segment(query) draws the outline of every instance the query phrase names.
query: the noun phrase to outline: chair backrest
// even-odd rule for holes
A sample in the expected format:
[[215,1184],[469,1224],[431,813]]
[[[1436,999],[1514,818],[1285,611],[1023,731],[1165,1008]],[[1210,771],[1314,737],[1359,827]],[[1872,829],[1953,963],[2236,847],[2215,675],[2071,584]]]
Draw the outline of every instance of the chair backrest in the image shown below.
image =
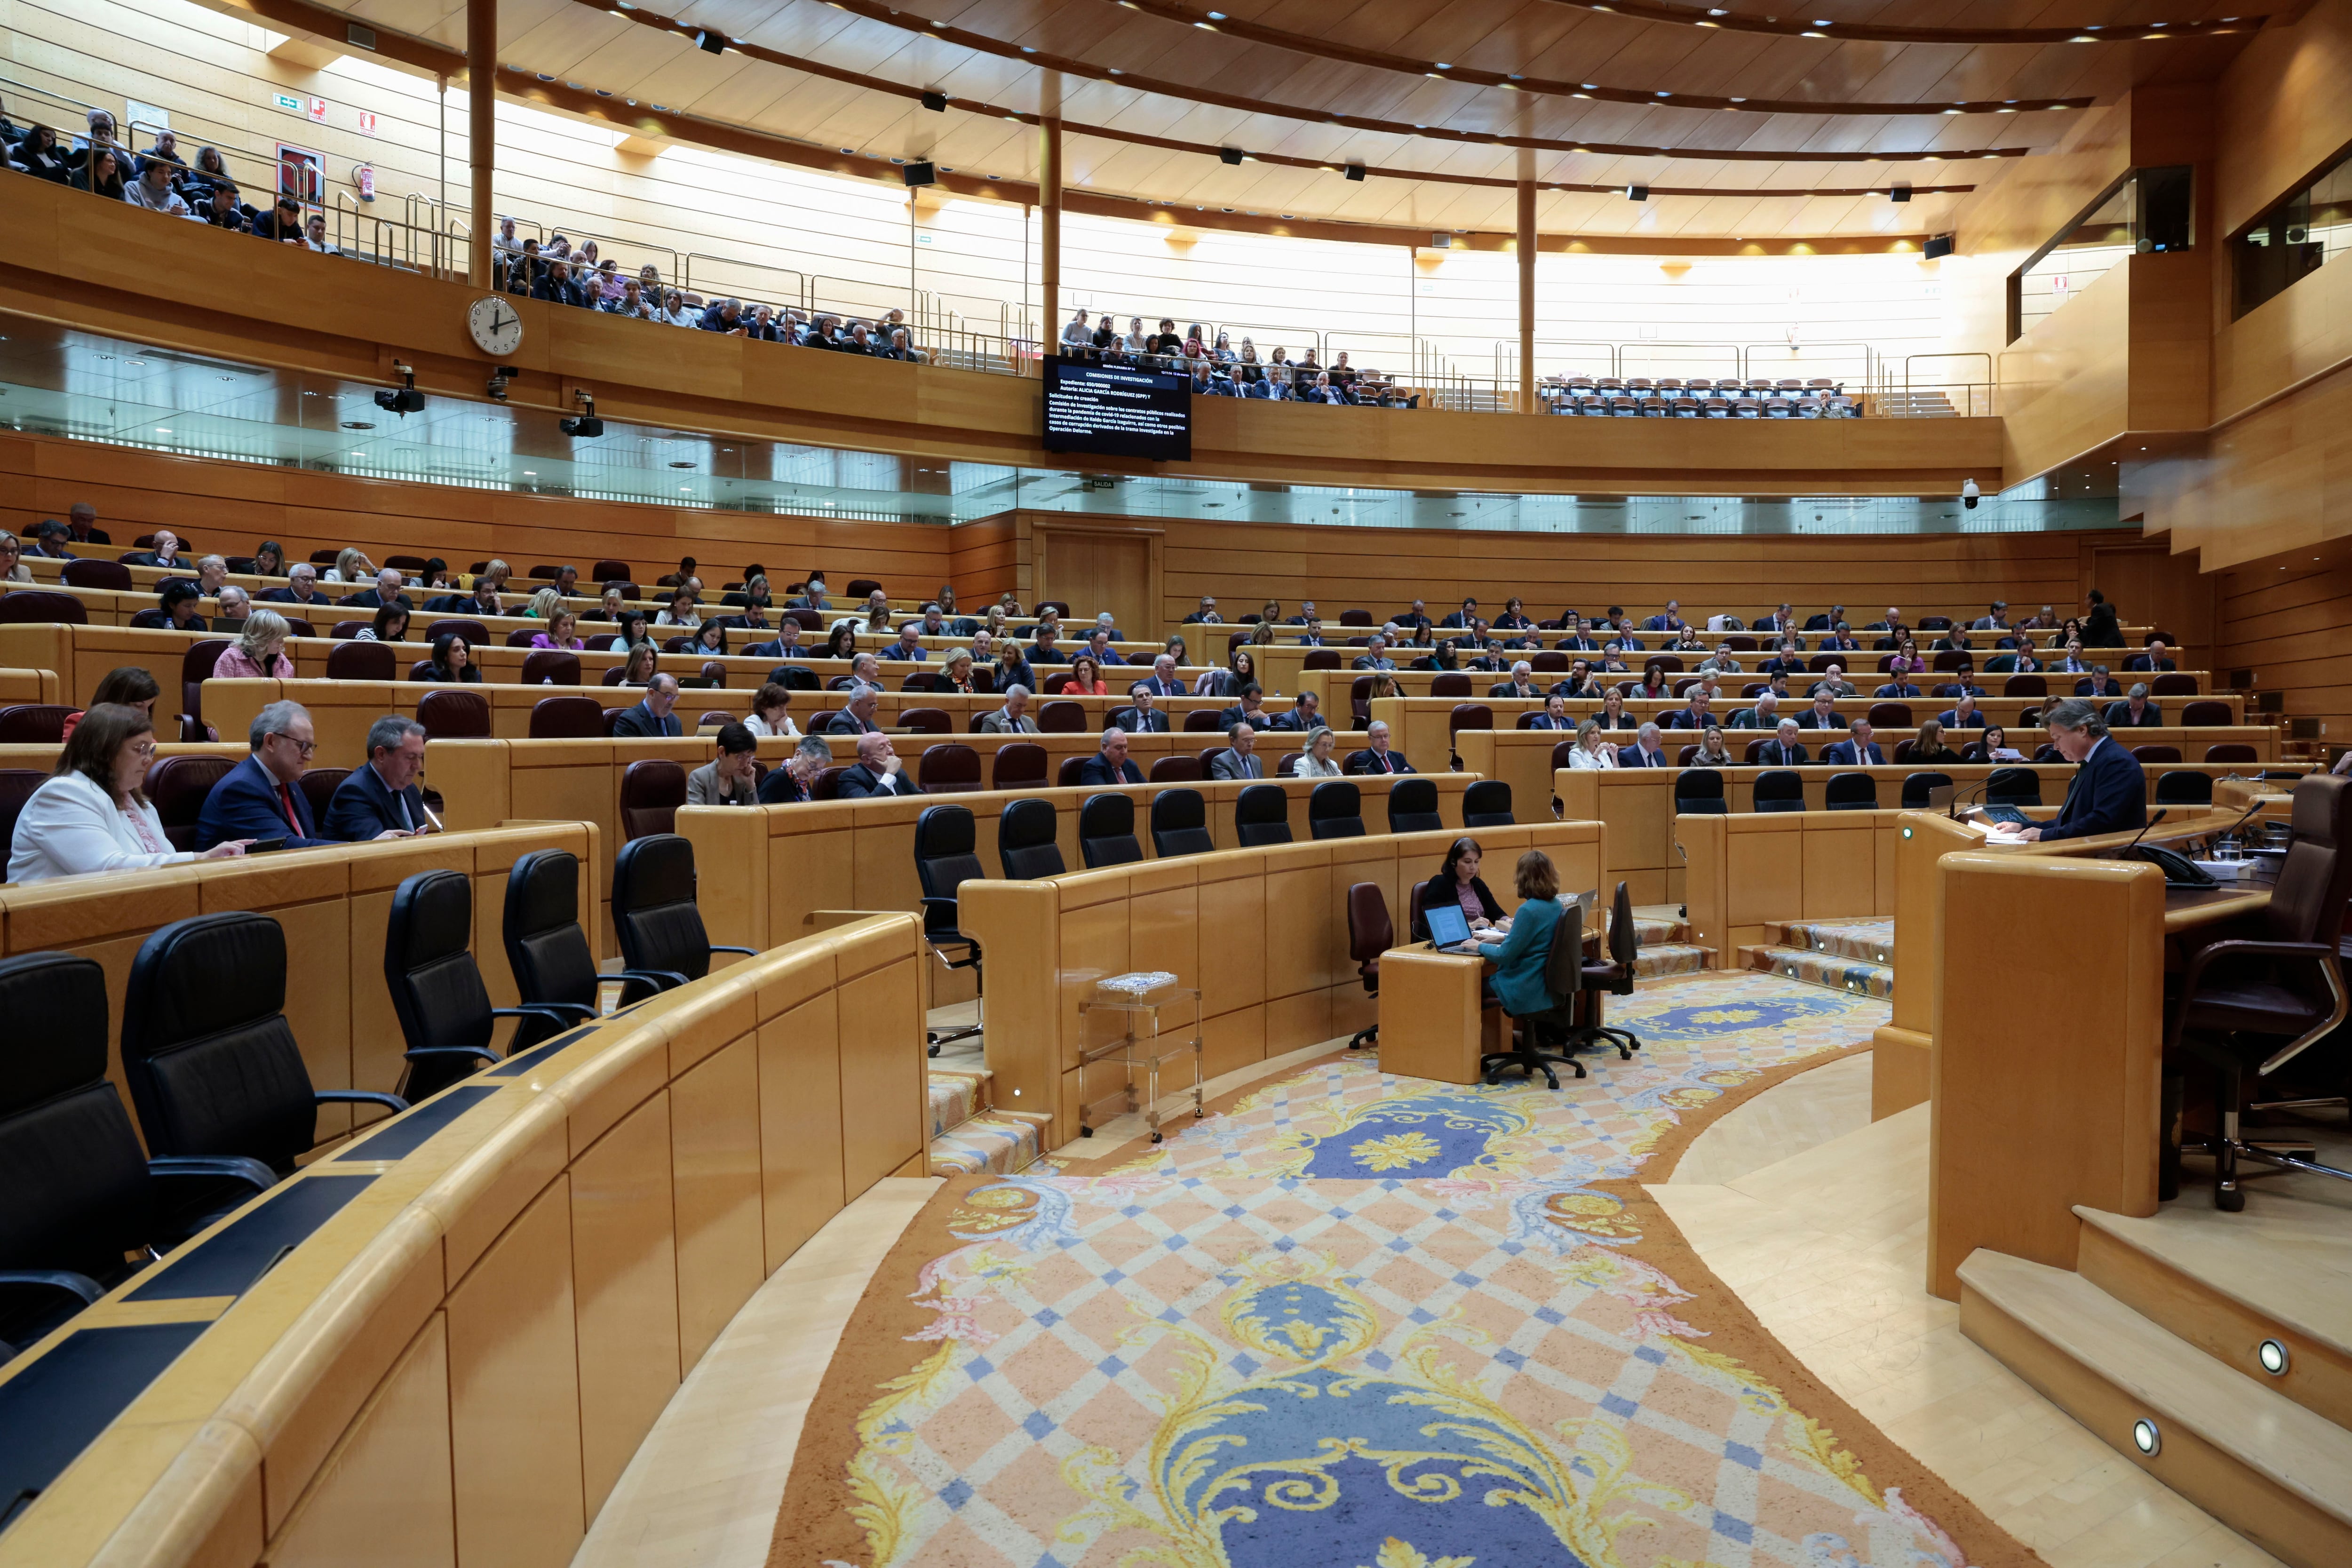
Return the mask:
[[689,840],[674,834],[659,834],[629,841],[615,858],[612,889],[612,919],[626,968],[676,973],[696,981],[709,973],[710,946],[698,910],[693,850]]
[[1146,773],[1147,781],[1151,783],[1187,784],[1200,782],[1204,776],[1203,765],[1197,756],[1190,753],[1160,757],[1154,760]]
[[1012,742],[1000,746],[994,754],[991,774],[992,789],[1000,790],[1041,787],[1045,784],[1048,754],[1041,745],[1028,742]]
[[304,772],[298,784],[309,805],[315,823],[323,825],[327,819],[334,794],[353,770],[341,767],[314,767]]
[[2209,763],[2250,763],[2259,761],[2254,746],[2240,742],[2231,742],[2208,746],[2203,760]]
[[1493,730],[1493,710],[1490,705],[1483,703],[1464,703],[1454,706],[1449,714],[1449,737],[1462,730]]
[[195,642],[184,651],[181,673],[183,690],[181,711],[184,714],[201,716],[202,682],[210,678],[220,656],[234,644],[228,638],[204,638]]
[[1056,771],[1055,781],[1057,787],[1076,787],[1081,784],[1081,773],[1090,757],[1086,755],[1069,755],[1062,759]]
[[1867,721],[1875,729],[1899,729],[1911,727],[1914,721],[1913,710],[1907,703],[1896,701],[1879,701],[1872,704],[1866,714]]
[[527,1004],[557,1003],[596,1007],[599,988],[598,965],[579,919],[579,862],[572,854],[561,848],[532,851],[518,860],[509,872],[502,920],[502,941],[520,1000]]
[[1986,799],[1990,804],[2041,805],[2040,777],[2032,768],[2011,767],[1997,770],[1988,777],[1986,787]]
[[1939,772],[1923,771],[1910,773],[1904,780],[1900,802],[1903,809],[1922,810],[1927,807],[1929,791],[1948,786],[1953,783],[1949,775]]
[[1351,608],[1341,611],[1338,624],[1344,626],[1370,626],[1375,624],[1370,611],[1361,608]]
[[326,666],[326,678],[332,679],[363,680],[390,682],[395,679],[397,661],[392,645],[372,641],[344,640],[330,650]]
[[89,625],[87,606],[73,594],[46,590],[20,590],[0,596],[0,624],[50,623]]
[[530,739],[579,738],[603,738],[606,732],[603,707],[596,698],[584,695],[560,695],[540,699],[533,705],[529,722]]
[[2159,698],[2169,696],[2195,696],[2200,689],[2196,675],[2181,672],[2160,672],[2155,674],[2149,684],[2151,695]]
[[1513,798],[1509,784],[1497,780],[1479,780],[1467,786],[1463,801],[1465,828],[1474,828],[1514,826]]
[[1037,707],[1036,721],[1041,732],[1067,733],[1080,732],[1087,728],[1087,712],[1079,702],[1067,700],[1044,702]]
[[2352,780],[2340,775],[2313,775],[2294,784],[2291,808],[2293,835],[2263,919],[2271,940],[2322,943],[2332,952],[2337,947],[2352,888],[2352,855],[2347,855],[2346,838],[2352,831]]
[[1471,695],[1474,689],[1470,677],[1465,672],[1441,672],[1433,677],[1429,694],[1433,697],[1459,696],[1464,697]]
[[919,785],[925,794],[976,792],[982,788],[980,755],[971,747],[959,742],[947,742],[924,748],[919,759]]
[[1759,774],[1753,784],[1754,810],[1759,813],[1804,810],[1805,805],[1801,775],[1790,769],[1775,769]]
[[900,710],[895,726],[925,734],[947,734],[952,731],[951,717],[943,710],[931,707],[913,707]]
[[1125,795],[1104,794],[1089,796],[1080,810],[1078,827],[1080,848],[1086,865],[1089,869],[1141,860],[1142,851],[1134,832],[1134,802]]
[[142,1152],[114,1086],[107,1080],[109,1005],[105,973],[94,959],[61,952],[34,952],[0,961],[0,1011],[12,1026],[0,1043],[0,1171],[38,1173],[38,1181],[13,1181],[9,1203],[0,1212],[0,1269],[68,1269],[103,1279],[121,1270],[124,1254],[148,1242],[154,1214]]
[[459,738],[486,739],[491,735],[491,719],[488,700],[478,691],[457,688],[447,688],[426,692],[417,705],[417,721],[425,728],[427,742]]
[[1876,782],[1868,773],[1857,772],[1834,773],[1829,780],[1825,791],[1825,805],[1830,810],[1877,809]]
[[467,642],[469,648],[479,648],[490,644],[491,635],[484,623],[478,619],[457,617],[454,618],[436,618],[426,626],[423,638],[424,645],[429,648],[443,634],[453,634],[462,637]]
[[2213,782],[2210,775],[2191,771],[2174,771],[2160,775],[2156,782],[2154,800],[2158,805],[2210,805],[2213,795]]
[[2039,673],[2011,674],[2003,683],[2002,695],[2006,697],[2045,697],[2049,694],[2046,676]]
[[1434,782],[1422,777],[1401,778],[1392,785],[1388,801],[1389,827],[1391,834],[1441,830],[1444,825],[1438,810],[1438,796]]
[[229,757],[196,754],[167,756],[153,764],[143,784],[168,837],[175,850],[194,850],[201,812],[215,784],[236,765]]
[[1200,792],[1186,787],[1160,791],[1150,802],[1150,826],[1156,855],[1161,858],[1208,853],[1215,847],[1206,825],[1205,804]]
[[1340,656],[1337,649],[1325,647],[1309,649],[1302,662],[1302,669],[1337,669],[1340,668]]
[[2182,725],[2195,727],[2223,726],[2232,722],[2229,706],[2224,702],[2214,700],[2201,700],[2184,704],[2180,710],[2179,721]]
[[1327,780],[1316,785],[1309,797],[1307,815],[1311,838],[1317,840],[1363,836],[1365,829],[1361,817],[1360,789],[1351,780]]
[[999,829],[999,858],[1008,879],[1029,880],[1060,875],[1066,870],[1057,842],[1057,811],[1051,801],[1033,798],[1008,802],[1001,815]]
[[68,587],[131,591],[137,585],[129,567],[119,562],[79,557],[65,563],[59,578]]
[[2150,743],[2131,747],[2133,757],[2143,764],[2164,763],[2178,763],[2183,761],[2180,748],[2173,745]]
[[[976,823],[969,807],[951,804],[926,807],[919,816],[915,827],[914,858],[922,896],[927,900],[955,900],[961,882],[985,879],[985,870],[976,852]],[[958,912],[952,901],[946,904],[926,903],[923,911],[924,927],[928,934],[945,936],[956,934]]]
[[581,662],[576,653],[564,649],[532,649],[525,655],[520,680],[526,685],[551,684],[561,686],[577,686],[581,684]]
[[1349,955],[1366,975],[1368,987],[1371,983],[1370,970],[1394,942],[1393,928],[1383,892],[1378,883],[1361,882],[1350,885],[1347,904],[1349,935]]
[[51,773],[46,769],[0,768],[0,867],[5,867],[6,858],[13,855],[13,836],[16,824],[25,805]]
[[631,576],[633,569],[628,563],[614,559],[601,559],[594,563],[591,578],[600,584],[616,581],[625,581]]
[[668,759],[645,759],[630,763],[623,773],[620,793],[620,820],[625,840],[632,841],[653,836],[667,836],[674,832],[677,812],[687,802],[688,773],[682,763]]
[[1612,900],[1607,943],[1611,958],[1619,969],[1618,984],[1622,994],[1630,994],[1633,988],[1638,953],[1638,938],[1629,882],[1622,879],[1617,885]]
[[284,1012],[287,966],[285,938],[277,920],[249,910],[203,915],[169,923],[147,937],[133,961],[127,987],[121,1040],[122,1068],[149,1152],[157,1156],[248,1156],[285,1174],[315,1142],[316,1105],[311,1080]]
[[[384,955],[385,978],[407,1048],[489,1047],[495,1022],[491,1004],[469,945],[474,909],[472,881],[465,873],[440,868],[409,877],[395,889],[387,925]],[[473,1071],[476,1063],[449,1058],[412,1061],[401,1091],[413,1104]]]
[[1244,847],[1292,843],[1293,839],[1287,818],[1287,794],[1280,785],[1260,783],[1244,788],[1235,804],[1235,825],[1237,843]]
[[1221,712],[1213,709],[1194,709],[1184,714],[1181,730],[1188,732],[1221,732],[1223,728]]
[[1727,812],[1723,775],[1714,769],[1690,768],[1677,774],[1675,785],[1675,805],[1677,813],[1717,814]]
[[76,709],[63,704],[13,704],[0,708],[0,743],[57,744],[63,741],[65,721]]
[[1545,959],[1545,988],[1556,1007],[1573,998],[1583,986],[1583,905],[1572,900],[1562,908],[1560,918],[1556,921]]

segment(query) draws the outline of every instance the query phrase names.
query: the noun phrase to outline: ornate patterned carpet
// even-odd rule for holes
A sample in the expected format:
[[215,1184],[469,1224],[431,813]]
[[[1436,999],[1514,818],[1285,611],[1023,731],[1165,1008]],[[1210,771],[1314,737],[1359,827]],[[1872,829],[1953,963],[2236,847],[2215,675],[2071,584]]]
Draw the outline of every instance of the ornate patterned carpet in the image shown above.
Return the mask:
[[1057,1173],[950,1180],[877,1274],[810,1415],[775,1535],[772,1563],[1075,1567],[1471,1568],[1475,1564],[1937,1568],[2034,1560],[1802,1373],[1688,1253],[1633,1177],[1737,1094],[1868,1037],[1885,1005],[1747,972],[1648,986],[1612,1013],[1646,1047],[1631,1060],[1586,1057],[1591,1077],[1560,1088],[1464,1088],[1386,1076],[1364,1055],[1310,1064],[1136,1155]]

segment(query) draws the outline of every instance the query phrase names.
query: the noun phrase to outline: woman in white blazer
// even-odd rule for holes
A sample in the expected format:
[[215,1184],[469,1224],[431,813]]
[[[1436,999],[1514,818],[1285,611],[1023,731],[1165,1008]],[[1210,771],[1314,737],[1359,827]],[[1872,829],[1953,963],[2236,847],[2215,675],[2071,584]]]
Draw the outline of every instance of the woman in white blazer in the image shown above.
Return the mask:
[[1575,742],[1570,753],[1570,770],[1594,770],[1615,769],[1619,764],[1616,748],[1604,741],[1601,727],[1595,720],[1586,719],[1579,727]]
[[54,774],[28,799],[16,823],[7,879],[21,883],[72,875],[129,870],[243,854],[247,840],[229,840],[203,855],[173,849],[142,785],[154,756],[152,721],[139,709],[119,704],[96,704],[84,714],[67,742]]
[[1337,739],[1335,732],[1325,726],[1314,731],[1307,750],[1295,765],[1293,776],[1313,779],[1342,777],[1342,769],[1334,759]]

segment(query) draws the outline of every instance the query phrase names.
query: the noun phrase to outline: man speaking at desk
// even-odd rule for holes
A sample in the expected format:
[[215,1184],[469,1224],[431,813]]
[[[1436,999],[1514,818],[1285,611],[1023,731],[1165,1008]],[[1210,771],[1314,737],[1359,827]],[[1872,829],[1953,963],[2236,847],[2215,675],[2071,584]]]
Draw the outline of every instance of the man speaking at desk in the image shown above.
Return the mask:
[[2147,824],[2145,773],[2140,763],[2109,735],[2106,722],[2091,701],[2068,699],[2053,704],[2045,716],[2045,727],[2061,755],[2080,765],[2057,817],[2050,823],[2025,828],[2017,837],[2026,841],[2049,841],[2141,829]]

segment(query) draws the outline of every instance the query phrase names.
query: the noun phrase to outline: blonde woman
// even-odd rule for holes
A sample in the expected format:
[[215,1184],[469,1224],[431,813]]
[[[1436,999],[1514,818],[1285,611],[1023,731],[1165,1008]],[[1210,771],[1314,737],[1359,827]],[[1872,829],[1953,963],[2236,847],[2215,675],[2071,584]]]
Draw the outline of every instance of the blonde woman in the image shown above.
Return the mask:
[[321,582],[355,584],[372,584],[378,574],[378,569],[371,563],[365,553],[355,547],[344,547],[338,554],[335,563],[322,577]]
[[521,613],[523,617],[551,620],[562,609],[562,596],[559,588],[550,585],[539,589],[532,594]]
[[15,534],[0,529],[0,581],[15,584],[28,584],[33,580],[28,569],[22,562],[22,544]]
[[534,649],[580,651],[585,644],[576,636],[577,616],[568,608],[556,608],[550,618],[548,630],[534,636],[530,646]]
[[219,655],[211,672],[214,679],[295,679],[296,669],[282,649],[291,631],[288,622],[279,615],[268,609],[256,608],[246,618],[237,642]]
[[1605,770],[1616,768],[1619,764],[1616,748],[1606,742],[1600,725],[1594,720],[1587,719],[1579,725],[1575,743],[1569,759],[1572,770]]
[[1319,727],[1311,732],[1307,748],[1295,765],[1294,777],[1315,779],[1341,777],[1341,769],[1334,758],[1337,742],[1336,733],[1328,727]]

